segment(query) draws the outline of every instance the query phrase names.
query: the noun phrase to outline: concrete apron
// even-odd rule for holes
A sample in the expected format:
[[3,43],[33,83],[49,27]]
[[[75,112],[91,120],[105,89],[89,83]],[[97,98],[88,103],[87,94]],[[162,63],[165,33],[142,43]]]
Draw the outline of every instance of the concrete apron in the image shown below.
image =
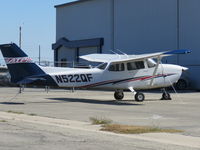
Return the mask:
[[155,133],[135,134],[118,134],[109,132],[101,131],[100,132],[101,127],[98,125],[91,125],[91,123],[87,122],[75,121],[62,119],[50,118],[48,117],[34,116],[23,114],[19,114],[4,112],[0,112],[0,118],[2,119],[16,121],[24,122],[43,125],[52,126],[63,128],[86,131],[91,132],[96,132],[100,134],[104,134],[118,136],[142,140],[155,142],[174,145],[183,146],[194,148],[200,148],[200,139],[199,137],[187,136],[178,134],[166,133]]

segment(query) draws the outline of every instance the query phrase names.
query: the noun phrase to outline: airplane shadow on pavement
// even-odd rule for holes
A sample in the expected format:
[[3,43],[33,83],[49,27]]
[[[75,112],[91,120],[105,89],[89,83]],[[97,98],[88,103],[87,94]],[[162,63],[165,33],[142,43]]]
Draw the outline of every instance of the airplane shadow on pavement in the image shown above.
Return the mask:
[[135,101],[127,100],[120,101],[112,100],[100,100],[88,99],[80,98],[82,99],[76,98],[47,98],[50,100],[62,101],[67,102],[76,102],[83,103],[96,104],[111,105],[136,105],[134,106],[145,105],[142,103],[132,103]]
[[16,102],[0,102],[0,104],[9,105],[24,105],[26,103]]

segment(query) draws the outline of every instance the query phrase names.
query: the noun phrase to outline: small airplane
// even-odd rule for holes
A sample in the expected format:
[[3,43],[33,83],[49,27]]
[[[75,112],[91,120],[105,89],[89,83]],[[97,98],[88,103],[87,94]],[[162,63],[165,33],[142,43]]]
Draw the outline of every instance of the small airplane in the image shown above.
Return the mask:
[[[10,44],[6,44],[0,45],[1,50],[4,58],[9,70],[11,77],[11,82],[16,83],[20,85],[27,84],[43,84],[49,86],[67,87],[84,88],[92,88],[111,89],[115,90],[114,97],[117,100],[122,100],[124,96],[123,90],[129,89],[133,94],[137,102],[142,102],[145,98],[144,94],[140,92],[135,92],[138,90],[169,87],[170,86],[178,81],[183,71],[187,70],[188,68],[177,65],[167,64],[162,64],[161,59],[166,56],[177,54],[186,54],[192,52],[189,50],[175,50],[153,53],[137,55],[115,54],[90,54],[79,57],[88,61],[96,62],[100,62],[101,64],[94,68],[74,68],[52,67],[44,67],[40,66],[33,62],[31,58],[26,55],[16,44],[12,43]],[[170,100],[171,98],[169,93],[163,90],[162,99],[165,100]],[[157,61],[152,60],[157,58]]]

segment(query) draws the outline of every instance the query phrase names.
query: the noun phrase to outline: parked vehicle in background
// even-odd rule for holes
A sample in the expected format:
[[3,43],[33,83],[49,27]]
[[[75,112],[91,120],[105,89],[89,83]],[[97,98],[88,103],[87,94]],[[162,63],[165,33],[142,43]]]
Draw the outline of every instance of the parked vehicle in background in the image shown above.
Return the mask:
[[10,78],[11,78],[9,72],[8,73],[8,68],[5,66],[0,66],[0,86],[10,86],[11,85]]
[[176,84],[175,83],[175,88],[178,90],[185,90],[189,88],[190,87],[188,73],[186,70],[185,72],[183,72],[180,78]]

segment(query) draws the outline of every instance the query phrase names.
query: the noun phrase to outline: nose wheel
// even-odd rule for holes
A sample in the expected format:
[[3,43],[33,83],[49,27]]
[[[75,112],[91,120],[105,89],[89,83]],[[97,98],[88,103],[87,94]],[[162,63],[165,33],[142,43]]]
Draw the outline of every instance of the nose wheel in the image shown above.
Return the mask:
[[169,93],[165,93],[165,91],[162,95],[161,101],[162,100],[172,100],[170,94]]
[[161,100],[172,100],[170,94],[164,89],[163,88],[163,92]]

